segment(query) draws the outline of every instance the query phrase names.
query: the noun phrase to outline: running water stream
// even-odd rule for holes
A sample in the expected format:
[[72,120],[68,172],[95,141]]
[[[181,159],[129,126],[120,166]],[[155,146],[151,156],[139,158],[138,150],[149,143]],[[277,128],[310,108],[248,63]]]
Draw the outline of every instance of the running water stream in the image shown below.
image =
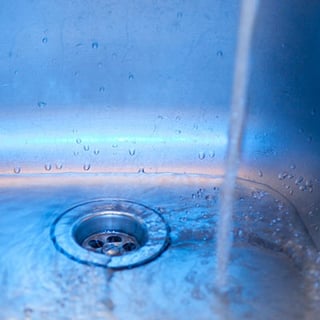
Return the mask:
[[246,97],[249,69],[249,61],[251,41],[258,4],[259,0],[243,0],[241,10],[237,49],[232,93],[231,112],[229,127],[229,141],[226,160],[225,179],[222,188],[222,192],[220,208],[220,214],[218,226],[217,245],[217,258],[216,285],[219,292],[225,292],[227,281],[227,271],[232,241],[232,220],[233,202],[236,180],[240,157],[243,133],[246,111]]

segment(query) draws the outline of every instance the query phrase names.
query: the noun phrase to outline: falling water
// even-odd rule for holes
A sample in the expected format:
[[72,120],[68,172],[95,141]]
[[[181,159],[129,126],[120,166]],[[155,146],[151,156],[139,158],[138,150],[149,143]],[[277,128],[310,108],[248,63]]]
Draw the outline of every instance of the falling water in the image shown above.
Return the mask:
[[229,133],[229,143],[227,152],[225,180],[222,189],[222,195],[221,199],[217,241],[217,259],[216,282],[217,289],[221,292],[224,292],[227,281],[227,269],[232,243],[232,219],[233,197],[240,156],[243,132],[246,110],[245,102],[247,89],[249,62],[249,55],[250,51],[252,34],[254,25],[255,17],[258,5],[258,0],[243,0],[242,4],[238,37],[238,41],[235,65],[233,89],[232,94],[231,115]]

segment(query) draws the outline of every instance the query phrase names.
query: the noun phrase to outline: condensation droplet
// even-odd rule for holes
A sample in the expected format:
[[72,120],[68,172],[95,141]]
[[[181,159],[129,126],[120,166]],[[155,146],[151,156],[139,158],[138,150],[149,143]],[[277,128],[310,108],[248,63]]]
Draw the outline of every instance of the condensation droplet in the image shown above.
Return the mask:
[[261,177],[263,177],[263,173],[262,170],[259,170],[258,172],[258,176]]
[[129,154],[130,156],[134,156],[136,151],[134,150],[136,149],[129,149]]
[[205,153],[203,152],[199,152],[198,157],[201,161],[202,160],[205,159]]
[[294,164],[293,163],[290,167],[290,169],[294,170],[295,168],[296,170],[296,165]]
[[81,144],[82,140],[79,138],[77,138],[76,141],[77,144]]
[[42,39],[42,43],[47,43],[48,42],[48,38],[47,37],[43,37]]
[[90,170],[91,166],[90,164],[84,164],[83,166],[83,170],[88,171]]
[[133,80],[134,79],[134,75],[131,73],[129,73],[128,78],[129,80]]
[[113,144],[112,147],[113,148],[117,148],[119,146],[117,144]]
[[52,168],[51,164],[45,164],[45,169],[46,171],[50,171]]
[[90,148],[89,145],[84,145],[83,148],[85,151],[89,151]]
[[13,170],[15,174],[19,174],[21,172],[21,168],[19,167],[15,167],[14,170]]
[[297,185],[300,184],[303,180],[304,178],[301,176],[300,176],[295,180],[295,184]]
[[139,168],[138,173],[145,173],[145,169],[143,168]]
[[102,85],[99,89],[99,92],[103,93],[105,91],[105,87],[103,86]]
[[96,155],[98,155],[100,152],[100,150],[96,149],[92,152]]

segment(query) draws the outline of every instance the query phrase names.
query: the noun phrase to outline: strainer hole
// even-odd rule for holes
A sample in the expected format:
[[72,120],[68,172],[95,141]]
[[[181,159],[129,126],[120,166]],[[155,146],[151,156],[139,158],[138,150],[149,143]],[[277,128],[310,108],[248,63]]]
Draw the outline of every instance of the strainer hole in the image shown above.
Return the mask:
[[88,243],[88,245],[94,249],[102,248],[104,245],[103,241],[95,239],[91,240]]
[[122,248],[126,251],[128,252],[136,250],[137,246],[133,243],[132,242],[128,242],[124,244]]
[[110,243],[117,243],[122,242],[122,238],[120,236],[116,235],[112,235],[112,236],[107,237],[106,241]]

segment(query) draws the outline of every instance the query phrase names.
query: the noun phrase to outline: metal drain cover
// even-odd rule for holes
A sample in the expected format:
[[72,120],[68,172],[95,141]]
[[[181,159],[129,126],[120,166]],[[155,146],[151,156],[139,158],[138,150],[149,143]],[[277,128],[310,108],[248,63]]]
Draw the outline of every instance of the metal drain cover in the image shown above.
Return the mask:
[[70,258],[81,263],[116,269],[128,268],[140,265],[148,262],[154,259],[164,251],[169,242],[168,233],[168,228],[162,217],[155,211],[143,205],[129,201],[121,200],[96,200],[73,207],[60,215],[55,221],[51,228],[51,238],[57,250],[61,252]]

